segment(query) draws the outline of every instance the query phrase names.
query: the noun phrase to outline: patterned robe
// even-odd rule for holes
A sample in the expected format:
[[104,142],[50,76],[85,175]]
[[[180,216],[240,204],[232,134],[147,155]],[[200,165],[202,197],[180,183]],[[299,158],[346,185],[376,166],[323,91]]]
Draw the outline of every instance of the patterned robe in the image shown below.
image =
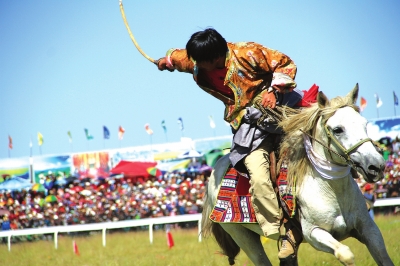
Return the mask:
[[242,118],[247,112],[245,108],[252,105],[251,100],[263,90],[272,87],[281,93],[285,93],[293,91],[296,86],[294,79],[297,71],[296,65],[289,57],[282,53],[253,42],[241,42],[239,43],[228,43],[228,51],[226,55],[225,65],[228,70],[223,84],[227,86],[234,92],[234,100],[216,91],[207,81],[204,70],[198,68],[195,61],[187,58],[187,54],[185,49],[171,49],[167,52],[167,56],[177,70],[181,72],[192,73],[195,81],[206,92],[221,100],[225,105],[225,110],[224,119],[236,130],[240,126]]

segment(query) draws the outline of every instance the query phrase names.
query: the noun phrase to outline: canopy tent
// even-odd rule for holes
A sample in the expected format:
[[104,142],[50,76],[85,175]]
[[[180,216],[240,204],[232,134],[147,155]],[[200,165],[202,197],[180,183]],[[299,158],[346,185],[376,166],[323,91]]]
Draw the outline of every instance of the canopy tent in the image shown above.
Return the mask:
[[155,162],[149,162],[127,161],[121,160],[110,172],[110,173],[115,175],[120,174],[124,176],[125,177],[137,178],[142,180],[145,179],[149,178],[151,176],[148,170],[148,169],[156,166],[158,164]]
[[16,190],[29,189],[34,185],[27,180],[23,178],[17,177],[13,177],[9,179],[8,179],[0,184],[0,191],[7,190],[14,191]]
[[203,155],[203,154],[195,150],[191,150],[187,151],[183,153],[182,153],[177,157],[182,159],[185,158],[195,158],[202,157]]

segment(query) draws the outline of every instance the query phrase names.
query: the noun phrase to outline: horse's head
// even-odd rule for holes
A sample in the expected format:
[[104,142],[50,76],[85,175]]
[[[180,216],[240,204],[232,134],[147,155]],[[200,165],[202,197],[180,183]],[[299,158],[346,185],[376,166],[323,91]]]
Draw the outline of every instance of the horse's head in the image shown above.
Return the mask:
[[357,84],[353,90],[345,97],[337,97],[329,101],[325,95],[320,91],[318,95],[318,105],[321,111],[321,122],[319,127],[321,131],[325,131],[324,141],[326,141],[325,155],[333,160],[338,164],[348,164],[360,173],[367,182],[376,182],[382,179],[385,166],[385,162],[383,157],[378,151],[376,147],[368,136],[366,128],[367,120],[359,114],[359,109],[356,105],[359,89]]

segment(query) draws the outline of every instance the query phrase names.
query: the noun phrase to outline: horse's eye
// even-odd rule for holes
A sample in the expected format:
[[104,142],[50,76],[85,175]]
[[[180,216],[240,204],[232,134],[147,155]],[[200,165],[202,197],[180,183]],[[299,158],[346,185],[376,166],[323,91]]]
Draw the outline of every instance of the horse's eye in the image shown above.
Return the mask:
[[333,129],[333,133],[336,135],[343,133],[344,131],[342,127],[336,127]]

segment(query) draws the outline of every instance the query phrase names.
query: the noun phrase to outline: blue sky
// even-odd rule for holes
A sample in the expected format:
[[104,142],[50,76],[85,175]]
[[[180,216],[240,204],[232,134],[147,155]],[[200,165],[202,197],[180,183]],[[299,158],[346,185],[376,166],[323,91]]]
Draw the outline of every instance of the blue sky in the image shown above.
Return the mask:
[[[159,71],[137,51],[130,39],[120,14],[118,0],[102,1],[31,1],[16,1],[0,1],[0,89],[2,101],[0,105],[0,158],[8,158],[8,135],[12,137],[14,146],[10,153],[11,158],[29,156],[29,143],[32,138],[32,155],[61,154],[72,152],[67,133],[71,131],[73,139],[72,151],[77,152],[135,146],[179,141],[182,135],[196,139],[231,134],[223,119],[223,104],[197,87],[189,74],[175,72]],[[184,47],[191,34],[210,26],[216,28],[229,42],[254,41],[287,54],[294,60],[298,67],[296,80],[300,89],[307,89],[315,82],[329,98],[348,93],[357,82],[360,86],[360,94],[369,103],[362,114],[368,119],[392,117],[400,114],[400,108],[393,105],[393,90],[400,97],[398,77],[400,57],[400,3],[396,1],[259,1],[253,0],[239,1],[155,1],[124,1],[124,8],[130,26],[141,48],[153,59],[161,58],[170,47]],[[155,134],[150,138],[143,127],[148,122]],[[103,126],[107,126],[111,134],[110,139],[103,140]],[[42,133],[45,141],[40,150],[37,141],[38,132]],[[126,130],[123,141],[118,140],[119,125]],[[95,139],[87,141],[83,129],[88,129]],[[180,116],[184,121],[184,132],[180,131],[177,120]],[[377,110],[375,92],[384,104]],[[211,129],[209,123],[210,114],[214,119],[217,128]],[[162,120],[166,121],[167,137],[161,126]]]

